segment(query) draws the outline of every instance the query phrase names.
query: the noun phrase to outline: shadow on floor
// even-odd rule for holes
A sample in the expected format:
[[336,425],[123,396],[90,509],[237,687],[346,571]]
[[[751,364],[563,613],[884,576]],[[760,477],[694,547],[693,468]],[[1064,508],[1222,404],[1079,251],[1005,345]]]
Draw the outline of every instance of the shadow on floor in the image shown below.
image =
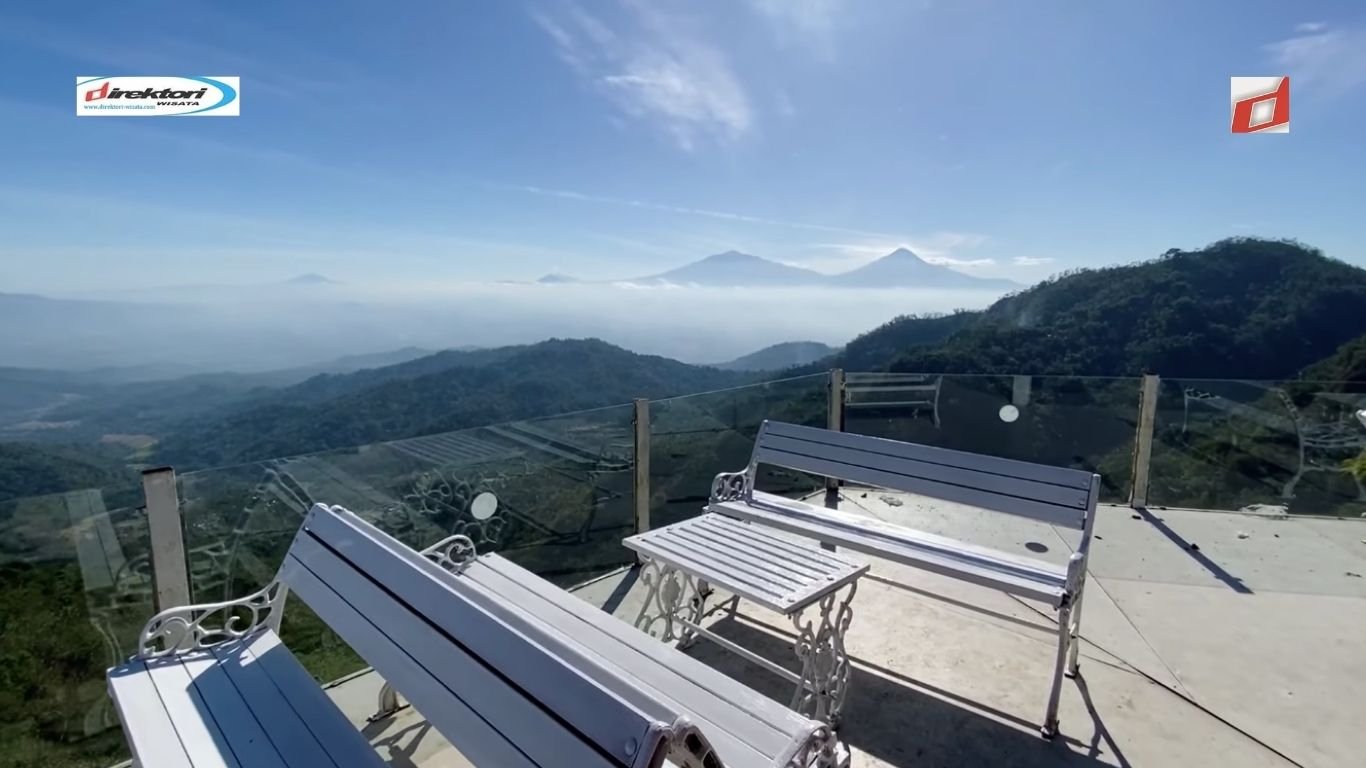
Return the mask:
[[1147,522],[1204,568],[1213,576],[1231,589],[1241,594],[1253,594],[1253,590],[1247,587],[1240,578],[1233,575],[1200,551],[1198,547],[1185,539],[1158,517],[1145,507],[1135,507],[1135,514]]
[[[1082,687],[1092,723],[1071,723],[1072,734],[1086,733],[1085,741],[1069,734],[1069,723],[1062,723],[1062,735],[1051,741],[1042,739],[1038,732],[1038,724],[910,678],[895,671],[854,660],[841,735],[852,747],[895,766],[959,768],[961,766],[993,766],[1010,768],[1072,768],[1129,767]],[[704,639],[687,651],[694,658],[786,705],[791,700],[792,684]],[[726,618],[711,625],[710,630],[795,671],[791,638],[758,628],[743,618]],[[1039,714],[1041,715],[1046,691],[1040,691]]]
[[[384,732],[395,723],[392,717],[376,721],[363,728],[362,732],[392,768],[418,768],[413,757],[422,741],[431,731],[431,725],[424,720],[418,721],[387,734]],[[381,738],[375,738],[381,734],[386,734]]]

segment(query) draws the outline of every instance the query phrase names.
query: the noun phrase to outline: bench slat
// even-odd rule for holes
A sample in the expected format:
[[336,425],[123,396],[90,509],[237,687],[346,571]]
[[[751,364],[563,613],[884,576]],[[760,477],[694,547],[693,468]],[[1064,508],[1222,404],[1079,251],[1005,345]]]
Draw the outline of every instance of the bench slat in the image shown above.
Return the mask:
[[580,599],[540,579],[498,555],[483,556],[460,576],[471,579],[506,604],[519,606],[551,627],[560,637],[600,657],[614,673],[640,689],[682,708],[700,728],[729,768],[773,764],[773,759],[794,741],[804,739],[813,724],[796,713],[718,671],[649,636]]
[[[953,547],[940,549],[928,546],[896,531],[840,523],[830,510],[815,508],[808,514],[796,512],[790,507],[777,511],[740,502],[725,502],[710,505],[712,511],[765,525],[875,556],[913,564],[920,568],[1055,604],[1063,592],[1065,574],[1047,571],[1046,564],[1034,562],[1032,566],[1022,567],[1019,563],[981,554],[990,551],[978,547],[975,554],[959,542],[952,542]],[[910,535],[918,532],[900,529]]]
[[[432,679],[425,687],[444,686],[449,695],[469,706],[537,765],[566,764],[609,768],[623,763],[609,760],[583,740],[557,723],[555,717],[515,688],[420,615],[414,615],[413,606],[403,605],[367,578],[368,571],[359,571],[316,542],[301,537],[291,549],[290,556],[327,583],[328,587],[354,606],[363,606],[365,620],[388,637],[399,650],[425,669]],[[384,676],[383,659],[367,659]],[[429,712],[410,695],[409,699],[423,712]],[[467,754],[477,765],[480,761],[473,755]],[[331,613],[323,617],[330,623]]]
[[[723,516],[706,515],[626,538],[622,544],[648,557],[659,559],[677,568],[784,615],[790,615],[855,579],[867,570],[867,565],[808,546],[811,561],[821,563],[822,570],[814,577],[785,568],[774,568],[764,562],[789,553],[790,542],[783,542],[770,553],[770,549],[778,540],[770,533]],[[719,543],[710,537],[717,532],[725,532],[736,540],[745,541],[754,557],[736,557],[738,549],[724,540]]]
[[[714,557],[730,558],[739,553],[750,555],[746,560],[748,567],[778,578],[793,589],[800,589],[824,577],[824,572],[811,564],[781,550],[772,550],[768,548],[729,534],[725,529],[704,524],[715,517],[704,516],[696,519],[700,524],[692,526],[685,544]],[[730,518],[721,517],[729,522]]]
[[[146,662],[147,673],[158,693],[195,768],[251,768],[240,763],[228,742],[212,718],[206,714],[208,710],[202,698],[191,682],[178,657],[167,657]],[[154,757],[152,764],[157,764]]]
[[753,599],[781,613],[787,613],[787,606],[783,601],[791,593],[801,588],[803,584],[745,566],[717,551],[694,546],[691,541],[666,530],[660,529],[639,540],[641,547],[631,547],[638,550],[648,545],[649,554],[658,553],[668,561],[677,563],[686,570],[710,574],[717,583],[727,580],[744,585],[744,592],[750,593]]
[[219,665],[239,691],[286,762],[292,766],[323,766],[381,768],[385,765],[361,733],[357,731],[282,643],[274,632],[267,630],[242,641],[215,647],[214,653]]
[[108,687],[116,709],[124,723],[131,754],[137,764],[144,766],[156,765],[160,768],[194,768],[165,706],[147,672],[145,663],[138,658],[109,671]]
[[[632,733],[641,750],[650,743],[650,732],[662,723],[661,712],[641,712],[596,682],[590,659],[564,659],[552,648],[540,647],[533,639],[501,623],[452,587],[446,570],[351,514],[348,520],[335,514],[310,516],[305,528],[365,574],[383,574],[384,586],[449,637],[454,638],[477,660],[507,679],[548,710],[556,713],[615,760],[630,764],[634,755],[623,755],[625,741],[620,734]],[[405,562],[412,567],[394,567]]]
[[863,532],[871,536],[886,538],[935,554],[946,554],[996,564],[1010,571],[1017,571],[1027,578],[1048,582],[1065,580],[1066,566],[1045,561],[1031,556],[1004,551],[910,528],[870,516],[839,510],[831,510],[804,502],[757,491],[754,506],[786,514],[795,512],[802,518],[817,524],[831,523],[833,527]]
[[[286,763],[254,714],[213,654],[205,652],[195,652],[178,657],[187,682],[193,686],[206,709],[195,712],[177,712],[173,717],[179,718],[190,717],[212,719],[240,763],[251,768],[288,768]],[[304,768],[308,763],[297,763],[295,768]]]
[[728,525],[721,524],[728,518],[720,517],[694,518],[702,522],[696,532],[712,540],[750,551],[758,551],[752,540],[764,541],[765,552],[773,557],[775,567],[789,568],[808,576],[821,574],[839,560],[824,550],[816,549],[806,543],[793,541],[762,529],[745,530],[745,536],[740,536]]
[[373,624],[293,556],[287,556],[278,575],[331,627],[385,679],[401,691],[411,704],[420,711],[435,728],[454,742],[459,734],[458,750],[475,765],[487,765],[511,768],[543,768],[522,752],[477,712],[443,685],[438,684],[432,674],[407,653],[384,632]]
[[[813,442],[784,436],[767,436],[763,442],[763,454],[776,456],[790,454],[799,457],[811,455],[848,464],[851,469],[869,469],[906,477],[905,482],[913,483],[919,480],[928,480],[962,487],[970,490],[1084,510],[1087,504],[1087,489],[1081,489],[1028,479],[1006,476],[883,453],[877,445],[865,445],[858,448]],[[886,485],[896,490],[915,490],[901,485]],[[847,479],[856,480],[860,479],[843,475]]]
[[780,436],[845,447],[859,448],[870,443],[877,445],[878,452],[903,458],[971,470],[986,472],[1006,477],[1037,481],[1084,490],[1088,489],[1092,473],[1084,470],[1061,467],[874,437],[774,421],[765,421],[760,434],[760,440],[766,435]]
[[1066,508],[1030,500],[987,493],[974,489],[872,469],[863,469],[833,460],[793,454],[756,447],[755,460],[760,464],[774,464],[802,471],[915,493],[949,501],[1032,518],[1040,521],[1080,530],[1084,523],[1084,510]]

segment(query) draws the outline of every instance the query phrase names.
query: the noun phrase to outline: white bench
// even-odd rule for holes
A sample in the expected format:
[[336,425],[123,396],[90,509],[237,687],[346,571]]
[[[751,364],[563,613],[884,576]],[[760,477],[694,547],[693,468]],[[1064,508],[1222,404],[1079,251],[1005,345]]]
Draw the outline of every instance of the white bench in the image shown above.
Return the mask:
[[109,672],[109,686],[136,762],[142,765],[265,767],[384,765],[375,752],[276,636],[286,595],[292,591],[416,707],[453,746],[479,768],[655,768],[667,761],[685,768],[810,768],[837,764],[835,739],[827,727],[799,716],[674,649],[669,648],[496,555],[475,556],[468,538],[455,536],[423,554],[414,551],[345,509],[315,505],[306,517],[272,585],[241,601],[168,610],[153,618],[144,631],[138,656]]
[[[813,539],[1047,603],[1058,611],[1058,641],[1053,678],[1041,733],[1046,737],[1055,736],[1062,677],[1078,673],[1077,642],[1090,541],[1095,517],[1100,477],[1092,473],[766,420],[759,431],[749,465],[744,471],[717,475],[707,510],[799,534]],[[1079,530],[1080,540],[1066,567],[975,545],[862,516],[816,506],[758,491],[754,487],[758,466],[767,465],[945,500]]]

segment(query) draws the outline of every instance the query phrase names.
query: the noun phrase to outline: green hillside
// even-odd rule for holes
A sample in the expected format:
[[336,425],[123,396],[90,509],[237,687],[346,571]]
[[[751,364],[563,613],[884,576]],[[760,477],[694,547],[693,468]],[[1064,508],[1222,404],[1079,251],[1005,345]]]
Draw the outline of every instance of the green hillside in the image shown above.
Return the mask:
[[796,366],[822,362],[837,352],[837,348],[819,342],[809,341],[795,341],[776,344],[716,366],[724,370],[747,371],[759,372],[784,370]]
[[1302,368],[1330,355],[1343,343],[1366,332],[1366,271],[1326,257],[1321,252],[1294,242],[1231,238],[1194,251],[1171,250],[1154,260],[1136,265],[1070,272],[997,302],[941,345],[909,349],[887,363],[896,371],[1107,375],[1136,375],[1148,370],[1166,376],[1259,379],[1294,378]]
[[79,488],[100,487],[116,482],[132,483],[132,475],[124,470],[117,457],[119,452],[98,446],[50,445],[0,442],[0,501],[17,497],[57,493]]
[[527,346],[439,354],[395,366],[340,376],[319,377],[270,395],[264,402],[217,417],[191,421],[161,443],[157,459],[186,468],[280,456],[464,428],[629,402],[634,397],[657,398],[730,386],[746,380],[744,374],[690,365],[661,357],[635,354],[598,340],[553,340]]

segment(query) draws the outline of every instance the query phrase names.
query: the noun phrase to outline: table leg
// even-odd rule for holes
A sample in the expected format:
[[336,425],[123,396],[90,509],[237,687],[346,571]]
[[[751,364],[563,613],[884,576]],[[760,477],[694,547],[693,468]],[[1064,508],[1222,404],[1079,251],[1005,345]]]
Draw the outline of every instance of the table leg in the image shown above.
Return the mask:
[[[847,691],[850,671],[848,657],[844,644],[845,633],[852,619],[851,603],[858,584],[854,581],[840,599],[838,591],[826,595],[815,604],[791,615],[797,634],[794,650],[802,665],[800,677],[790,708],[838,728]],[[813,607],[819,608],[819,619],[804,618],[807,610]]]
[[693,624],[700,624],[703,616],[706,596],[703,591],[707,585],[665,563],[648,558],[642,565],[640,580],[648,587],[647,595],[634,623],[636,628],[665,642],[677,641],[678,648],[686,647],[695,642],[696,633],[679,619],[685,619]]

